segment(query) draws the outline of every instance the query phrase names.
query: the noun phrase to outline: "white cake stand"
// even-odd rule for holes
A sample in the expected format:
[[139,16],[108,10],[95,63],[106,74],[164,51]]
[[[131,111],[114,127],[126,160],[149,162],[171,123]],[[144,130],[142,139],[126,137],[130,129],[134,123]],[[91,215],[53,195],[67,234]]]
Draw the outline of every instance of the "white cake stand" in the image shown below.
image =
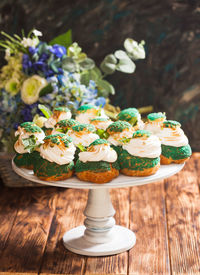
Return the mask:
[[157,173],[151,176],[145,177],[130,177],[122,175],[108,183],[104,184],[97,184],[81,181],[75,177],[63,181],[51,182],[46,182],[41,180],[34,176],[32,171],[25,169],[19,168],[12,162],[13,169],[18,175],[31,181],[46,185],[69,188],[84,189],[89,189],[88,199],[84,214],[86,218],[84,222],[84,226],[82,225],[72,229],[64,234],[63,238],[64,246],[71,251],[78,254],[90,256],[104,256],[117,254],[128,250],[134,246],[136,241],[136,235],[130,230],[121,226],[115,225],[115,219],[113,218],[115,211],[112,205],[109,192],[109,188],[133,187],[134,186],[142,185],[158,181],[169,177],[179,172],[183,168],[184,164],[176,164],[161,166]]

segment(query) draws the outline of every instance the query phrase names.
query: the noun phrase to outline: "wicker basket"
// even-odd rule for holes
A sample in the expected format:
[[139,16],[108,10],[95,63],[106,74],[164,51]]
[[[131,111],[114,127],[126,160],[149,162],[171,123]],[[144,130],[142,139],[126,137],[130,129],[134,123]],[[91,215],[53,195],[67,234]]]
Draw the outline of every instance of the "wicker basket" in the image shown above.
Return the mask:
[[27,187],[46,186],[44,185],[43,185],[29,181],[19,176],[13,171],[11,163],[14,154],[10,154],[2,152],[0,152],[0,176],[5,186],[10,187]]

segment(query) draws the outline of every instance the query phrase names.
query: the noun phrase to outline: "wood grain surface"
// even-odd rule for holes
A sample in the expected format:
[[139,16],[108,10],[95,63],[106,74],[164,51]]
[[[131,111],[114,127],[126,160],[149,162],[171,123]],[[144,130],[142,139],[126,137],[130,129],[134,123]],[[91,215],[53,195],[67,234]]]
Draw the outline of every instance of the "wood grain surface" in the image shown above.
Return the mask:
[[180,173],[164,181],[139,187],[116,189],[111,190],[111,197],[116,213],[115,217],[117,224],[128,227],[135,232],[137,238],[136,245],[130,251],[113,256],[103,257],[87,257],[77,255],[66,250],[62,243],[63,234],[68,230],[83,223],[84,218],[83,213],[87,198],[87,190],[78,190],[47,187],[49,188],[37,188],[11,189],[1,186],[0,191],[0,274],[88,274],[120,274],[139,275],[162,274],[187,275],[192,274],[196,275],[200,274],[200,241],[199,237],[200,227],[200,195],[199,191],[200,177],[200,153],[195,153]]

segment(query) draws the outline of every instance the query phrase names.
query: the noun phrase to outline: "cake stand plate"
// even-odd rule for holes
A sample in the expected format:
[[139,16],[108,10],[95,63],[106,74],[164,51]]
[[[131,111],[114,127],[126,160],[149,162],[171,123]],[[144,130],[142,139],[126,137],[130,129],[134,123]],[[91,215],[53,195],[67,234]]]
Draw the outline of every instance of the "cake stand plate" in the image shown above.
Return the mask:
[[146,177],[129,177],[120,174],[117,178],[106,184],[97,184],[81,181],[75,177],[62,181],[53,182],[46,182],[41,180],[34,176],[33,171],[21,168],[19,168],[12,162],[13,170],[19,175],[31,181],[46,185],[69,188],[84,189],[89,189],[87,204],[84,213],[85,217],[84,225],[71,229],[64,234],[63,241],[66,248],[71,251],[78,254],[90,256],[104,256],[117,254],[128,250],[134,246],[136,241],[136,235],[130,230],[121,226],[115,225],[115,220],[113,217],[115,213],[110,197],[109,190],[111,188],[133,187],[134,186],[142,185],[158,181],[169,177],[179,172],[184,166],[184,164],[174,164],[162,166],[159,169],[156,174]]

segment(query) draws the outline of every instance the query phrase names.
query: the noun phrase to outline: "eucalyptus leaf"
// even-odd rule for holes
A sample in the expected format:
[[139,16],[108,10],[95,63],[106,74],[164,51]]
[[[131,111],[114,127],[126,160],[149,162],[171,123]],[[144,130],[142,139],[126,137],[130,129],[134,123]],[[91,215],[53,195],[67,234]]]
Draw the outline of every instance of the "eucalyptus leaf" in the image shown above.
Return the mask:
[[113,54],[110,54],[106,56],[100,65],[101,70],[106,74],[112,74],[116,69],[117,60]]
[[41,97],[52,92],[53,90],[53,88],[50,82],[49,84],[40,90],[39,96]]
[[74,61],[72,57],[65,57],[62,62],[62,66],[63,70],[65,70],[69,72],[75,72],[76,70],[76,62]]
[[80,63],[79,64],[81,70],[89,70],[94,68],[95,67],[95,63],[92,59],[88,58],[85,59],[85,60]]
[[95,67],[94,69],[82,72],[80,78],[81,84],[83,84],[87,86],[89,85],[89,81],[92,80],[96,82],[101,75],[99,74],[98,69],[97,71]]
[[117,50],[117,52],[116,50],[114,54],[116,58],[120,59],[124,59],[128,58],[129,60],[129,58],[126,52],[122,50]]
[[133,73],[135,71],[136,67],[136,66],[132,60],[130,59],[121,59],[117,65],[116,69],[119,71],[123,72],[124,73]]
[[96,82],[98,90],[98,95],[101,96],[108,98],[107,97],[110,95],[108,94],[113,94],[111,95],[115,94],[115,90],[113,86],[107,81],[102,79],[98,79]]
[[48,43],[50,44],[48,45],[53,45],[58,44],[64,46],[66,48],[68,48],[72,43],[72,33],[71,29],[66,32],[56,37]]
[[38,108],[44,115],[47,119],[52,115],[52,113],[50,109],[45,106],[41,104],[40,105],[39,103]]

